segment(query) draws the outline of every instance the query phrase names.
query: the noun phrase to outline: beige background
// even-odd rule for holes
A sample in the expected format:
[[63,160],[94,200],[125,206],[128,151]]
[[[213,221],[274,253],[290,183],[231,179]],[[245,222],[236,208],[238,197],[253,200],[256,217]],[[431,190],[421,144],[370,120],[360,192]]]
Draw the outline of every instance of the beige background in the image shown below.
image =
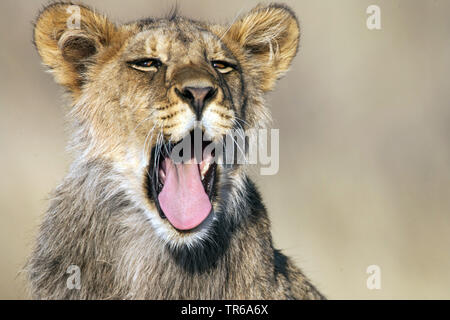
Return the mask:
[[[274,127],[280,129],[281,149],[279,174],[256,178],[271,214],[276,245],[292,257],[330,299],[450,298],[450,110],[449,106],[450,36],[450,1],[412,0],[303,0],[287,2],[299,16],[302,28],[301,48],[291,70],[269,97],[274,117]],[[40,219],[47,205],[47,195],[63,177],[70,161],[64,150],[67,136],[64,131],[62,91],[44,70],[31,43],[32,21],[45,1],[7,1],[0,2],[0,214],[0,298],[26,298],[23,279],[17,275],[27,256]],[[163,16],[175,1],[85,1],[116,20],[124,22],[150,15]],[[255,5],[256,1],[229,0],[223,1],[179,1],[181,12],[190,17],[228,22],[241,10],[246,11]],[[371,4],[381,5],[382,31],[369,31],[366,27],[366,7]],[[380,265],[382,274],[382,289],[370,291],[366,287],[366,267],[372,264]]]

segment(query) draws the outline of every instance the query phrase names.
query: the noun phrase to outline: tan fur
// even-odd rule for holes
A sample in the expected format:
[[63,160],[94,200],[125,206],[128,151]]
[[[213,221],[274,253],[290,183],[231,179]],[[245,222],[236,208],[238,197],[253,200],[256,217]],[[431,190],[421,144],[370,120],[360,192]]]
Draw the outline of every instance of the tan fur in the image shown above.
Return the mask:
[[[179,141],[193,128],[195,116],[191,107],[180,99],[176,91],[181,85],[210,83],[218,88],[217,93],[201,115],[205,131],[213,140],[221,137],[237,126],[245,130],[265,126],[271,118],[264,104],[264,92],[272,89],[276,80],[286,72],[298,48],[299,30],[297,21],[291,10],[281,5],[258,6],[229,26],[207,24],[179,17],[134,22],[118,26],[86,7],[81,7],[81,30],[68,30],[66,24],[68,3],[57,3],[46,7],[37,20],[34,35],[35,44],[44,64],[50,68],[56,81],[68,89],[73,102],[69,115],[73,132],[70,145],[74,161],[66,178],[56,190],[40,230],[36,245],[28,266],[31,292],[35,298],[164,299],[172,298],[301,299],[322,297],[290,260],[273,248],[268,217],[256,188],[246,175],[245,166],[236,165],[229,169],[219,166],[218,196],[213,203],[214,212],[209,223],[196,231],[181,233],[158,215],[154,202],[148,195],[147,176],[152,149],[163,141]],[[142,72],[130,67],[130,61],[142,58],[158,58],[163,65],[154,71]],[[79,265],[83,279],[80,290],[69,290],[66,286],[68,265]],[[212,60],[229,60],[237,65],[237,69],[222,76],[210,65]]]

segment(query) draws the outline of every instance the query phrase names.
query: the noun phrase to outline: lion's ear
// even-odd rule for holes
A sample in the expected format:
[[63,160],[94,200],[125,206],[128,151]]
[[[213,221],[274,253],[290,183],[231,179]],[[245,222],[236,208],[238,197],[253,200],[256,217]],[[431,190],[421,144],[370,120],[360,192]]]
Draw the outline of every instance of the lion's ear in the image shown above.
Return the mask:
[[227,32],[226,36],[232,39],[245,49],[252,64],[262,72],[261,83],[263,91],[267,91],[272,89],[276,80],[282,76],[288,69],[292,60],[296,55],[298,48],[300,31],[298,22],[293,12],[288,8],[282,5],[273,4],[268,6],[258,6],[236,21]]
[[83,72],[88,64],[95,55],[110,45],[118,31],[115,26],[104,17],[83,6],[73,5],[66,3],[56,3],[46,7],[40,14],[35,24],[34,33],[34,42],[44,64],[48,66],[54,75],[56,81],[66,87],[74,93],[78,92],[83,81]]

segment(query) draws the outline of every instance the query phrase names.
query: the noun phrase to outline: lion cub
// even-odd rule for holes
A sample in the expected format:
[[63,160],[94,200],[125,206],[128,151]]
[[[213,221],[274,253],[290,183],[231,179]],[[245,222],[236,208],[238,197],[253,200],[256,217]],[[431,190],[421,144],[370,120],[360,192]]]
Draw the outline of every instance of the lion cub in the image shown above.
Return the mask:
[[[114,24],[105,17],[84,6],[75,6],[68,3],[54,3],[43,9],[35,23],[34,42],[42,60],[57,81],[68,90],[71,102],[69,116],[71,127],[70,149],[74,160],[67,175],[55,191],[44,219],[28,266],[30,287],[34,298],[43,299],[319,299],[324,298],[289,259],[273,247],[268,216],[258,191],[247,175],[245,164],[216,161],[216,152],[207,151],[212,145],[235,130],[245,134],[251,129],[264,127],[269,115],[264,104],[264,95],[287,70],[298,49],[299,27],[294,13],[283,5],[258,6],[228,26],[200,22],[174,15],[163,19],[150,18],[121,25]],[[197,133],[203,138],[198,154],[182,153],[189,161],[176,162],[170,153],[186,139]],[[79,272],[76,287],[68,285],[68,269]]]

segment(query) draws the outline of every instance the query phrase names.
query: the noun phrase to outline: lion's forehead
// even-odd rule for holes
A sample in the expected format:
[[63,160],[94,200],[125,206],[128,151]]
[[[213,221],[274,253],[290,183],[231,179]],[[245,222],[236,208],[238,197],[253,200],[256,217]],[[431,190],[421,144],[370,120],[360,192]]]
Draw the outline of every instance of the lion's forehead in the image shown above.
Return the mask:
[[201,28],[194,24],[184,23],[182,25],[178,24],[166,24],[158,26],[149,27],[134,35],[128,42],[125,53],[136,57],[141,56],[145,56],[158,58],[164,63],[173,62],[186,64],[196,59],[205,59],[205,55],[210,59],[224,59],[229,53],[219,38],[209,30],[205,28]]

